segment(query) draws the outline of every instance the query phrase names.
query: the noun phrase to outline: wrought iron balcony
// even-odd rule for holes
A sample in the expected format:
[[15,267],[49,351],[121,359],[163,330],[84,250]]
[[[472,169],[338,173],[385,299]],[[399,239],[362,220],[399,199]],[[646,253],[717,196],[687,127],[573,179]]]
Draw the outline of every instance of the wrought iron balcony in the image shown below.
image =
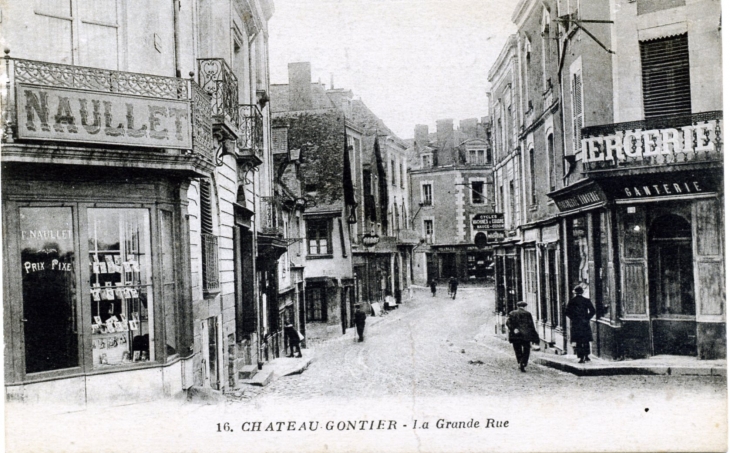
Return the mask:
[[212,58],[210,59],[198,59],[198,81],[200,85],[211,97],[213,124],[215,131],[224,134],[223,139],[236,139],[239,120],[238,85],[237,78],[226,61],[220,58]]
[[[104,165],[129,165],[130,158],[138,166],[147,165],[146,159],[151,159],[149,152],[137,152],[138,148],[179,149],[189,152],[181,154],[168,153],[163,157],[168,167],[209,169],[213,161],[210,97],[192,80],[10,58],[6,54],[4,66],[7,82],[1,100],[2,120],[2,141],[7,145],[3,157],[5,161],[34,159],[51,162],[53,158],[78,159],[84,164],[93,164],[95,160],[76,152],[65,156],[66,148],[54,151],[51,156],[43,150],[52,142],[65,142],[69,147],[86,148],[101,145],[112,145],[103,155]],[[33,155],[29,156],[29,145],[33,145]]]
[[675,115],[659,117],[638,121],[588,127],[582,129],[583,168],[586,173],[639,168],[672,166],[702,163],[723,163],[723,124],[721,110],[684,115]]
[[261,197],[260,202],[260,212],[256,213],[260,216],[260,228],[259,233],[268,236],[283,238],[284,236],[283,223],[281,220],[281,207],[279,201],[274,197]]
[[263,117],[257,105],[249,104],[243,104],[239,106],[239,122],[237,146],[238,150],[238,158],[239,162],[244,161],[254,167],[262,164],[264,159],[263,152]]

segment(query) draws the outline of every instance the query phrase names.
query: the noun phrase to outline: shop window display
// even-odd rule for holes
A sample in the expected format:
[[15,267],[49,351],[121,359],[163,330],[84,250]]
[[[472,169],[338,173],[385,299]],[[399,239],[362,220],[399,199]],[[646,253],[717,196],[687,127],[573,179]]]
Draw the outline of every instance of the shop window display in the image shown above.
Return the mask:
[[89,208],[88,213],[88,224],[91,307],[90,329],[92,334],[92,353],[94,368],[102,368],[138,362],[154,361],[153,296],[151,281],[151,255],[149,210],[143,209],[125,209]]

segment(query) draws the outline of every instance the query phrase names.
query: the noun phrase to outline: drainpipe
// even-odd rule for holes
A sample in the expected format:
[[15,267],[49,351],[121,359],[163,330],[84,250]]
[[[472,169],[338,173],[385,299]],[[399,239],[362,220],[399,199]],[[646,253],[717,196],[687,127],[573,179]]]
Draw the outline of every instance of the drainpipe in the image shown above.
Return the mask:
[[173,54],[175,69],[175,77],[181,78],[182,72],[180,66],[180,41],[179,36],[180,32],[179,25],[179,12],[180,4],[179,0],[173,0],[173,6],[174,44],[174,56]]

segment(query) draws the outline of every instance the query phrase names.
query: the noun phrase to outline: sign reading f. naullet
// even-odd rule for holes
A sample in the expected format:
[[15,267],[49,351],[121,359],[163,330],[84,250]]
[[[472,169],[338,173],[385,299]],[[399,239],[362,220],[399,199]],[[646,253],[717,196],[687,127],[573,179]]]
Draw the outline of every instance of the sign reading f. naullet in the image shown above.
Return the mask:
[[191,149],[192,145],[189,103],[181,100],[155,99],[125,95],[24,85],[19,83],[16,94],[18,109],[18,138],[91,143],[99,143],[146,147]]

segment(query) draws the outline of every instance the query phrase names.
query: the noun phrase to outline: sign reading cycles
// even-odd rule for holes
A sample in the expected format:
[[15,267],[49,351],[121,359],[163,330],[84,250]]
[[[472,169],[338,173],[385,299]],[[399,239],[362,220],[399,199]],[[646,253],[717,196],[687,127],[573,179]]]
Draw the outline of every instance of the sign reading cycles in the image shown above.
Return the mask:
[[480,214],[476,214],[472,219],[472,227],[474,230],[485,231],[504,231],[504,213],[482,213]]

